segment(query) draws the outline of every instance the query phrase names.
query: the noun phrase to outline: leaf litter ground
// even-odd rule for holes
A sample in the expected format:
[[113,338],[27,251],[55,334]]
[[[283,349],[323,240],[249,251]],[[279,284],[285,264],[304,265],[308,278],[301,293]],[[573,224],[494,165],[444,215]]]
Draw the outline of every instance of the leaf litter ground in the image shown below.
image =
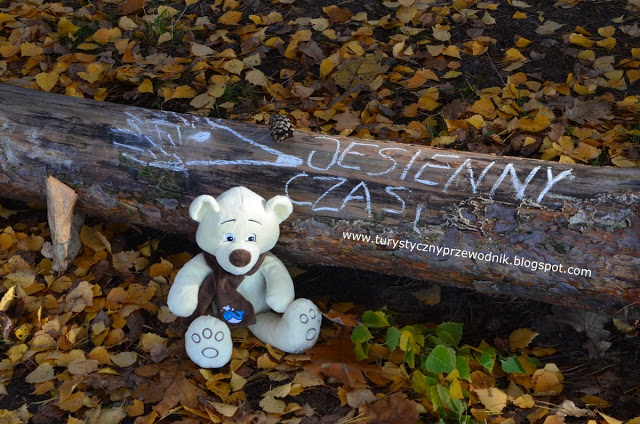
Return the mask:
[[[359,137],[389,139],[457,149],[602,165],[637,167],[640,138],[638,1],[479,2],[471,0],[442,1],[350,2],[283,0],[274,2],[204,1],[166,2],[129,0],[121,2],[0,2],[0,80],[35,89],[147,107],[264,123],[277,111],[288,113],[297,128]],[[433,419],[433,403],[417,392],[402,359],[384,352],[383,339],[375,338],[370,351],[381,354],[379,362],[356,362],[349,334],[364,310],[390,309],[397,312],[397,324],[464,322],[464,342],[477,347],[484,340],[500,351],[510,352],[510,342],[524,333],[523,350],[559,367],[510,379],[535,396],[535,402],[507,388],[504,374],[494,381],[480,367],[471,383],[448,376],[439,383],[458,384],[473,393],[468,404],[475,418],[489,422],[563,422],[571,407],[558,408],[564,400],[574,402],[574,421],[618,422],[638,415],[640,349],[634,323],[611,322],[601,317],[558,310],[542,304],[442,288],[441,292],[413,281],[348,270],[310,269],[296,278],[298,295],[313,298],[327,314],[320,344],[308,355],[283,355],[239,331],[233,363],[220,370],[200,371],[186,360],[181,340],[185,324],[169,315],[164,304],[169,283],[195,246],[182,238],[124,227],[118,224],[94,222],[83,231],[84,248],[67,276],[49,276],[50,263],[40,255],[40,246],[49,235],[42,212],[26,211],[1,222],[0,249],[4,287],[2,384],[7,393],[0,400],[6,422],[44,422],[152,422],[160,420],[190,422],[416,422],[411,412],[419,403],[424,421]],[[542,379],[563,391],[545,396]]]
[[[200,370],[186,358],[182,339],[186,323],[166,311],[166,295],[169,284],[181,264],[198,251],[198,246],[182,237],[100,221],[88,222],[82,232],[83,249],[67,274],[55,278],[48,274],[52,263],[40,254],[41,245],[49,237],[45,212],[7,201],[3,204],[21,212],[0,219],[4,231],[1,238],[0,258],[5,292],[1,302],[3,331],[0,409],[11,422],[47,423],[52,422],[94,423],[125,422],[188,422],[305,423],[368,422],[415,423],[421,398],[412,388],[409,368],[376,340],[371,350],[382,352],[376,361],[357,361],[349,334],[365,310],[394,310],[397,327],[419,323],[461,322],[464,342],[477,347],[484,341],[507,353],[518,342],[524,349],[533,340],[543,362],[556,364],[564,377],[559,394],[538,393],[530,405],[516,402],[502,408],[498,416],[518,422],[564,422],[556,407],[566,400],[580,407],[581,417],[612,423],[619,421],[601,418],[595,411],[605,411],[608,418],[630,419],[639,413],[640,345],[636,330],[596,314],[589,316],[540,303],[496,296],[489,297],[467,290],[439,287],[412,280],[338,268],[293,269],[297,294],[314,300],[326,314],[319,344],[305,355],[288,355],[264,345],[244,331],[234,332],[235,348],[231,365],[218,370]],[[506,378],[476,371],[474,385],[496,390],[494,397],[506,390]],[[13,297],[7,295],[8,287],[20,287]],[[605,330],[606,346],[601,346],[600,332]],[[514,342],[517,333],[524,333],[522,341]],[[429,423],[431,414],[423,414],[422,419]]]

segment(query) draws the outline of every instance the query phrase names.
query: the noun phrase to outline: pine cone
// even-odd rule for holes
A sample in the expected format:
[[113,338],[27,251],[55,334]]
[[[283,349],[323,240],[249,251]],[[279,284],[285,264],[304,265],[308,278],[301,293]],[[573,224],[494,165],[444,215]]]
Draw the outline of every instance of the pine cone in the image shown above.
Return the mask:
[[293,137],[293,126],[290,120],[284,115],[279,114],[275,114],[270,118],[268,126],[270,134],[276,142],[280,143],[289,138]]

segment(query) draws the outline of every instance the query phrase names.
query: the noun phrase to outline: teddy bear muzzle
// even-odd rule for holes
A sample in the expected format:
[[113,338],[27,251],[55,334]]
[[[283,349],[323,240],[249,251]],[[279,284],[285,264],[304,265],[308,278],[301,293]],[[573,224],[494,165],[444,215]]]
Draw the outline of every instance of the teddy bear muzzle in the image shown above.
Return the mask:
[[245,267],[247,265],[251,262],[251,254],[249,251],[242,249],[233,250],[229,256],[229,262],[233,265],[239,268]]

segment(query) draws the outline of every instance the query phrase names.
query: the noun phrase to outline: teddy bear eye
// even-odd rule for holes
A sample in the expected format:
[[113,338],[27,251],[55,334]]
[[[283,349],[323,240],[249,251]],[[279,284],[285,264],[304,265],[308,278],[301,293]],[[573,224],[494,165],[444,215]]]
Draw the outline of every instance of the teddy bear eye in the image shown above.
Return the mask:
[[257,238],[255,234],[250,234],[247,239],[247,241],[254,242],[255,242]]
[[224,240],[228,242],[234,242],[235,240],[234,234],[228,233],[224,235]]

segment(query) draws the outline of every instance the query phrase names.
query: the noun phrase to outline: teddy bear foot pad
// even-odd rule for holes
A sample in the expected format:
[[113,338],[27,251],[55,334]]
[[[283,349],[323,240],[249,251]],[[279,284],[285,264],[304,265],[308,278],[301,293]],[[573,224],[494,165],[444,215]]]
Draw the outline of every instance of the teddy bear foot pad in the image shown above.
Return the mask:
[[186,333],[185,344],[185,348],[190,359],[199,366],[203,368],[218,368],[223,366],[229,362],[232,351],[232,341],[229,329],[226,324],[214,317],[210,316],[201,316],[192,322]]
[[291,353],[300,353],[307,349],[311,348],[316,342],[319,335],[321,323],[321,315],[314,303],[307,299],[300,299],[293,301],[281,317],[273,313],[268,312],[257,316],[257,324],[249,327],[252,333],[265,342],[281,350]]

